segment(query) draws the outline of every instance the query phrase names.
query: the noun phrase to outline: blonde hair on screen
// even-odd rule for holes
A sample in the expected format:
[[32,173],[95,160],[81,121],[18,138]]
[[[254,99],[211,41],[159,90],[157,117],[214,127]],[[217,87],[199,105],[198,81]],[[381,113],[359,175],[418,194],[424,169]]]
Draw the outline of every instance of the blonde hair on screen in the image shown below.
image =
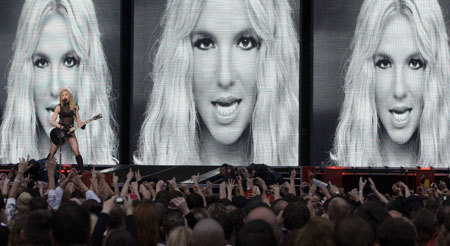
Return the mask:
[[365,0],[360,11],[351,48],[351,54],[346,75],[344,88],[345,96],[340,115],[333,149],[330,157],[337,165],[346,166],[383,166],[380,148],[380,134],[381,126],[377,115],[375,99],[375,66],[372,58],[381,40],[382,33],[387,23],[393,16],[402,15],[408,19],[415,35],[415,41],[422,56],[426,61],[423,97],[424,104],[417,135],[418,140],[417,149],[417,162],[411,165],[442,167],[449,165],[449,110],[450,106],[449,87],[450,77],[449,64],[450,58],[447,33],[441,9],[437,0]]
[[[250,162],[272,165],[298,165],[299,113],[298,93],[299,89],[299,43],[292,17],[292,9],[287,0],[244,0],[251,26],[261,43],[256,68],[257,99],[252,116],[251,124],[245,132],[244,154]],[[185,1],[179,0],[169,0],[162,21],[163,29],[154,58],[152,62],[153,67],[151,76],[154,83],[141,130],[138,149],[135,156],[135,163],[160,165],[169,164],[201,164],[201,144],[199,138],[201,128],[195,106],[192,86],[193,74],[193,54],[190,36],[203,9],[204,1],[200,0]]]

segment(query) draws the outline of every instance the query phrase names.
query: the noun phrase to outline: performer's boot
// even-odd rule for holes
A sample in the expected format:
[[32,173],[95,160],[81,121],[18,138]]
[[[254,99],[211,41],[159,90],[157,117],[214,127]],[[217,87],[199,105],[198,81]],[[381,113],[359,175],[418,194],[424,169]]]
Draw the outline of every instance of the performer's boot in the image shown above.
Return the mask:
[[76,161],[78,166],[80,169],[80,173],[83,174],[84,170],[84,168],[83,159],[81,155],[77,155],[76,157]]

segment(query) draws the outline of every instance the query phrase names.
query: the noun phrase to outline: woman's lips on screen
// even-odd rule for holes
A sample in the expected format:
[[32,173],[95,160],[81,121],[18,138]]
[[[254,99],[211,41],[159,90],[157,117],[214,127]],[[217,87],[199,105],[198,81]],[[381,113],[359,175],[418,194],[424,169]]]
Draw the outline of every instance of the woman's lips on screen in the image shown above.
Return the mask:
[[215,108],[216,112],[215,116],[217,121],[222,124],[230,124],[238,117],[239,113],[239,108],[240,104],[243,100],[235,97],[230,96],[228,97],[221,97],[211,102],[212,106]]
[[392,116],[394,126],[397,128],[401,128],[405,127],[408,123],[410,118],[411,111],[414,110],[410,107],[404,106],[397,106],[390,109],[389,110]]

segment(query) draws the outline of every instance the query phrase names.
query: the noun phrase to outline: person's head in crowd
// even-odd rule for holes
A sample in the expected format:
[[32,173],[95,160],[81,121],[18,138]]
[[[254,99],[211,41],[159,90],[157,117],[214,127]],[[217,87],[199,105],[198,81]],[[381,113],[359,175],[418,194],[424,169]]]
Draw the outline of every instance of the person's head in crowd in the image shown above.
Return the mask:
[[282,198],[276,200],[271,204],[271,208],[274,213],[278,216],[281,211],[288,205],[288,201]]
[[244,225],[240,230],[236,238],[236,246],[250,246],[254,245],[263,246],[273,246],[277,245],[277,239],[274,234],[271,226],[266,221],[259,219],[248,222]]
[[151,76],[153,85],[139,139],[139,149],[135,157],[135,163],[149,163],[156,165],[202,163],[206,165],[228,163],[245,166],[249,163],[265,163],[269,165],[298,165],[298,121],[299,103],[298,95],[299,53],[299,44],[292,18],[292,10],[288,0],[246,1],[235,0],[229,1],[194,1],[170,0],[166,6],[162,26],[162,33],[152,62],[153,66]]
[[288,205],[288,201],[282,198],[276,200],[271,204],[271,208],[277,217],[277,220],[280,225],[284,225],[283,218],[283,212],[284,208]]
[[191,212],[194,216],[197,221],[199,221],[206,218],[209,218],[209,214],[207,209],[205,208],[200,208],[199,207],[192,209]]
[[233,237],[232,241],[235,241],[239,231],[244,224],[246,217],[246,215],[243,209],[241,208],[239,208],[229,213],[228,215],[230,218],[233,224],[233,233],[232,237]]
[[449,124],[450,104],[449,89],[450,73],[449,64],[450,56],[447,31],[442,11],[438,0],[423,1],[419,0],[365,0],[360,10],[351,49],[351,55],[349,59],[344,88],[345,96],[336,133],[334,148],[331,157],[338,165],[366,167],[371,166],[398,166],[409,167],[422,166],[447,167],[450,160],[449,141]]
[[83,207],[91,213],[96,215],[98,216],[101,212],[102,208],[102,204],[93,199],[90,199],[83,202],[82,207]]
[[225,207],[229,205],[232,205],[232,203],[229,199],[225,198],[223,198],[218,201],[223,204]]
[[417,241],[418,245],[424,245],[431,240],[432,237],[435,231],[434,222],[435,224],[435,217],[433,213],[427,209],[420,209],[415,215],[412,219],[412,221],[414,224],[417,234]]
[[226,213],[228,214],[237,209],[237,207],[235,205],[231,204],[227,205],[226,206]]
[[28,215],[27,213],[19,213],[13,217],[12,220],[9,221],[8,226],[10,230],[9,239],[9,244],[12,245],[24,245],[25,241],[23,230],[25,226]]
[[245,213],[248,214],[253,210],[259,207],[264,207],[268,208],[269,207],[266,203],[262,202],[262,198],[259,194],[258,196],[253,197],[249,200],[247,202],[244,208]]
[[403,217],[403,214],[397,210],[393,210],[395,209],[391,210],[388,210],[388,213],[391,218],[399,218]]
[[105,246],[138,246],[139,244],[136,238],[129,232],[124,229],[120,229],[115,231],[107,237],[105,242]]
[[356,215],[361,218],[365,220],[371,227],[375,236],[376,236],[378,225],[390,217],[386,211],[385,206],[381,203],[377,201],[371,201],[365,203],[356,211]]
[[101,35],[94,5],[93,0],[43,0],[39,1],[27,0],[23,5],[18,23],[12,58],[10,62],[6,88],[7,96],[0,128],[0,162],[5,163],[14,162],[18,156],[47,156],[50,140],[50,132],[53,128],[50,118],[53,113],[54,108],[59,102],[58,89],[64,86],[68,86],[73,89],[75,100],[81,108],[79,112],[82,119],[90,117],[101,112],[104,119],[92,124],[81,134],[76,137],[84,160],[89,163],[96,164],[115,163],[114,158],[117,154],[117,141],[114,129],[115,121],[112,116],[110,100],[111,85],[112,81],[101,40]]
[[400,215],[405,214],[404,205],[404,201],[401,199],[392,199],[394,200],[389,200],[387,204],[386,205],[386,211],[393,217],[392,215],[397,216],[395,215]]
[[396,183],[392,184],[392,188],[391,186],[392,191],[395,196],[399,197],[403,196],[403,193],[402,188],[397,181]]
[[189,246],[192,241],[192,231],[189,227],[185,226],[180,226],[175,228],[174,228],[166,241],[166,246]]
[[327,212],[328,216],[332,221],[337,222],[350,215],[351,209],[350,204],[344,199],[340,197],[335,197],[328,203]]
[[51,223],[52,226],[51,231],[52,240],[57,244],[62,245],[83,244],[87,244],[90,239],[90,221],[89,212],[82,207],[72,202],[69,202],[65,204],[60,206],[58,210],[54,214]]
[[114,230],[114,232],[119,229],[123,229],[122,228],[125,224],[126,215],[124,211],[121,207],[115,206],[109,213],[109,215],[108,220],[106,225],[107,233],[105,234],[110,235]]
[[439,228],[443,225],[445,224],[445,222],[446,218],[450,218],[450,206],[442,206],[437,210],[436,217],[436,223]]
[[185,220],[183,215],[180,211],[176,210],[169,210],[163,215],[161,227],[162,237],[167,240],[169,233],[175,228],[179,226],[185,226]]
[[229,214],[222,214],[214,218],[222,227],[222,228],[224,231],[225,240],[227,241],[227,244],[232,244],[231,239],[233,232],[234,226],[233,228],[233,223],[232,219],[227,215]]
[[289,202],[291,202],[302,201],[303,199],[291,193],[289,193],[285,195],[284,198],[285,199]]
[[438,220],[442,220],[442,223],[439,229],[439,233],[436,239],[435,244],[435,245],[439,246],[450,245],[450,214],[448,214],[448,211],[441,211],[441,215],[438,215]]
[[142,245],[148,245],[155,246],[158,242],[160,237],[159,232],[159,220],[155,211],[152,204],[148,203],[141,203],[134,208],[133,213],[136,224],[138,235],[139,243]]
[[246,221],[247,223],[251,221],[260,219],[266,221],[271,226],[275,236],[277,240],[281,237],[281,229],[279,224],[278,223],[277,218],[273,212],[269,209],[266,207],[258,207],[254,209],[247,215]]
[[157,215],[160,220],[160,223],[163,216],[166,212],[167,211],[168,201],[167,204],[164,204],[160,202],[155,202],[153,205],[153,207]]
[[283,213],[283,224],[285,228],[292,231],[293,230],[302,228],[305,224],[307,224],[311,217],[310,212],[308,208],[305,203],[301,202],[291,202],[284,208]]
[[381,246],[412,246],[416,245],[416,232],[413,224],[408,220],[404,218],[388,218],[382,223],[378,226],[377,233],[377,243]]
[[17,199],[16,206],[16,207],[19,212],[24,212],[29,211],[29,204],[32,199],[32,196],[27,192],[21,192]]
[[314,217],[301,229],[296,231],[297,235],[295,235],[295,239],[293,240],[294,244],[292,245],[313,246],[317,245],[326,246],[333,246],[334,242],[333,238],[335,225],[331,220],[320,217]]
[[375,241],[375,236],[373,231],[370,225],[364,220],[358,217],[353,216],[345,218],[337,223],[335,227],[334,241],[336,246],[372,246]]
[[194,208],[202,208],[204,207],[203,198],[199,194],[195,193],[189,193],[191,194],[187,195],[186,200],[188,207],[191,211]]
[[46,209],[39,209],[32,212],[30,214],[26,221],[24,229],[24,233],[25,243],[29,245],[51,245],[51,240],[50,235],[52,218],[52,214]]
[[169,197],[168,195],[169,201],[173,199],[179,197],[183,197],[184,199],[184,195],[181,191],[175,190],[170,190],[169,193]]
[[165,205],[166,208],[169,204],[170,199],[171,201],[171,196],[169,191],[167,190],[161,190],[156,194],[155,199],[155,203],[161,203]]
[[411,194],[405,201],[405,207],[404,205],[405,212],[408,217],[408,218],[412,218],[412,215],[420,209],[424,207],[423,200],[424,199],[415,194]]
[[204,219],[198,222],[193,229],[192,238],[192,246],[225,246],[225,239],[224,232],[220,224],[214,220],[207,218],[209,219]]
[[219,202],[217,202],[212,204],[207,207],[208,213],[211,218],[214,218],[220,215],[225,214],[226,214],[226,207],[223,203]]
[[232,204],[238,208],[244,208],[247,203],[247,199],[243,196],[241,195],[237,195],[232,198]]
[[220,199],[218,196],[214,195],[210,196],[209,195],[206,199],[207,205],[208,208],[211,204],[215,203],[217,203],[221,200]]
[[433,213],[436,214],[438,209],[443,205],[446,205],[442,203],[441,200],[434,200],[428,199],[424,207]]
[[49,206],[46,198],[44,197],[36,196],[38,197],[33,197],[30,201],[28,205],[30,213],[31,212],[32,212],[39,209],[49,209]]

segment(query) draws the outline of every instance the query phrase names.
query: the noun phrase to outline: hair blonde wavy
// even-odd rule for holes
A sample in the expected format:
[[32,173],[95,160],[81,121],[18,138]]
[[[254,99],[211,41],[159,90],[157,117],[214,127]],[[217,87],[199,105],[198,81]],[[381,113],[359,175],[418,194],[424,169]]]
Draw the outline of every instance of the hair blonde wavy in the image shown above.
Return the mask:
[[75,107],[75,103],[72,93],[67,89],[62,89],[59,94],[59,97],[60,105],[64,105],[64,103],[62,97],[62,93],[65,91],[69,93],[69,106],[70,110],[73,110]]
[[[201,129],[195,106],[192,86],[193,74],[193,53],[190,35],[196,24],[204,5],[204,0],[185,1],[181,0],[168,0],[162,23],[163,29],[153,62],[152,77],[154,83],[140,134],[138,150],[135,154],[135,162],[141,164],[169,165],[178,164],[194,165],[202,164],[200,135]],[[261,42],[256,68],[257,98],[249,128],[248,139],[243,147],[247,159],[251,162],[272,165],[298,165],[299,113],[299,44],[292,18],[292,10],[287,0],[247,0],[243,2],[247,10],[247,14],[253,30]]]
[[375,100],[375,66],[373,62],[373,56],[381,40],[383,30],[391,17],[397,15],[403,15],[410,21],[415,37],[415,41],[421,54],[428,63],[424,71],[425,75],[423,97],[424,105],[418,128],[417,163],[411,163],[411,166],[426,166],[443,167],[449,165],[449,115],[450,103],[449,90],[450,74],[449,67],[450,57],[447,34],[443,16],[438,1],[434,0],[365,0],[360,11],[353,40],[351,47],[352,51],[346,75],[344,88],[345,96],[341,111],[331,158],[337,165],[346,166],[383,166],[380,148],[380,132],[381,126],[377,114]]
[[7,82],[7,97],[3,119],[0,129],[0,159],[2,163],[15,162],[21,156],[43,157],[49,153],[39,153],[38,147],[38,139],[47,136],[39,136],[40,123],[37,119],[34,102],[34,86],[37,81],[33,74],[32,56],[38,42],[40,33],[45,21],[46,17],[55,12],[63,16],[70,30],[70,38],[76,54],[81,59],[75,99],[80,107],[80,117],[84,119],[98,113],[102,113],[104,120],[94,122],[83,132],[77,135],[80,151],[86,163],[99,164],[114,164],[117,150],[117,141],[114,129],[116,124],[111,113],[110,99],[111,85],[111,78],[101,42],[101,38],[94,6],[91,0],[26,0],[22,8],[13,49],[13,57],[11,61]]

